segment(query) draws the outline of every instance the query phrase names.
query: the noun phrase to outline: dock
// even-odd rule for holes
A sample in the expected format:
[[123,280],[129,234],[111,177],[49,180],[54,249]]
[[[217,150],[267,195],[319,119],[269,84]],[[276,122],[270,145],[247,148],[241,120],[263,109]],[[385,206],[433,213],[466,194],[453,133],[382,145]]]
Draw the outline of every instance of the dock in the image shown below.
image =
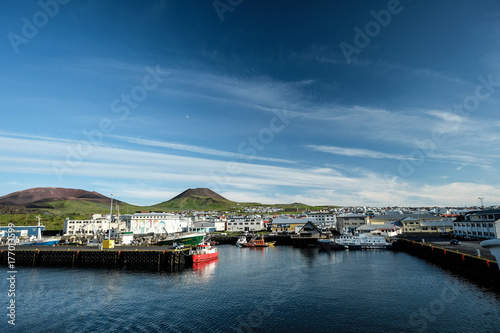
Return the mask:
[[[164,249],[151,249],[151,247],[132,247],[101,250],[95,248],[83,247],[63,247],[45,248],[40,247],[33,249],[26,247],[19,247],[14,251],[10,251],[10,258],[15,260],[15,267],[58,267],[81,268],[103,268],[164,272],[176,272],[192,266],[192,259],[189,253],[189,249],[180,250]],[[9,252],[6,248],[0,249],[0,264],[3,266],[8,266]]]
[[489,256],[485,257],[472,254],[471,249],[467,249],[467,251],[461,252],[461,249],[456,247],[452,249],[451,248],[431,243],[421,242],[413,240],[403,239],[398,239],[393,245],[393,250],[405,252],[423,259],[482,285],[500,290],[500,272],[498,263]]

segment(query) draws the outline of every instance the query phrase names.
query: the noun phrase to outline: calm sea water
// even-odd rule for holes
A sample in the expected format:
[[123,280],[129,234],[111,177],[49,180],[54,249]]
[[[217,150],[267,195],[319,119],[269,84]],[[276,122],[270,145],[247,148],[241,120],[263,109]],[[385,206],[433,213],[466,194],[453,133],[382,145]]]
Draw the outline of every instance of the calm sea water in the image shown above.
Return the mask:
[[[219,246],[220,260],[195,269],[187,269],[179,273],[149,273],[113,270],[53,269],[48,268],[38,269],[19,268],[16,277],[16,327],[7,324],[6,310],[8,285],[4,277],[1,284],[4,313],[0,328],[1,332],[290,332],[500,332],[500,295],[482,288],[407,254],[381,250],[326,253],[315,250],[284,247],[261,249],[242,249],[227,245]],[[3,268],[3,277],[8,276]]]

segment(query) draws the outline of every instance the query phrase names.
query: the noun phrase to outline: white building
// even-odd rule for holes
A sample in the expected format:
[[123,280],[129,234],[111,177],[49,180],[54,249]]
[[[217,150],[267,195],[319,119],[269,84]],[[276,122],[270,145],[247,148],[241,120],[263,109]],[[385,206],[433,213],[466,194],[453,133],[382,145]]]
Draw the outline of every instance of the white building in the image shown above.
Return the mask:
[[331,212],[306,212],[306,217],[307,221],[310,221],[314,223],[317,227],[321,229],[328,228],[335,228],[337,222],[336,218],[336,214]]
[[453,222],[453,233],[457,235],[464,236],[493,239],[500,238],[500,211],[491,211],[480,211],[469,214],[465,216],[465,220]]
[[[109,220],[109,215],[93,214],[90,219],[86,220],[71,220],[67,218],[64,223],[63,232],[64,235],[74,235],[78,234],[83,235],[95,235],[109,232],[110,223]],[[115,215],[112,215],[113,220],[111,224],[111,228],[113,233],[118,229],[123,232],[126,228],[126,216],[124,219],[120,218],[120,223],[118,223]]]
[[150,233],[161,234],[168,233],[166,234],[181,232],[187,232],[191,224],[191,219],[187,217],[184,217],[178,214],[166,213],[157,213],[152,212],[148,213],[136,213],[132,215],[129,222],[127,222],[127,230],[132,232],[135,234],[146,234]]
[[227,231],[233,232],[246,231],[260,231],[265,229],[264,221],[260,215],[249,215],[245,216],[232,216],[227,219]]

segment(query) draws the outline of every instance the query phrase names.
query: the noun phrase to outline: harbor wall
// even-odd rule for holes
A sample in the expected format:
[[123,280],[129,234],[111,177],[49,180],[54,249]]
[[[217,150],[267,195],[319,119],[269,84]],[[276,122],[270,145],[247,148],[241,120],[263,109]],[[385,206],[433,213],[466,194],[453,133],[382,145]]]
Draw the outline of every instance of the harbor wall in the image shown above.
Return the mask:
[[[112,251],[90,250],[70,250],[66,251],[56,250],[15,250],[10,253],[10,258],[15,260],[15,266],[42,267],[66,267],[89,268],[110,268],[155,271],[178,271],[183,269],[192,265],[192,260],[187,251],[134,251],[128,250]],[[0,253],[0,262],[2,266],[8,266],[9,252],[3,249]]]
[[484,285],[500,290],[500,270],[497,262],[495,261],[450,250],[429,244],[403,239],[398,239],[393,245],[393,251],[401,251],[426,260],[451,271],[457,274]]

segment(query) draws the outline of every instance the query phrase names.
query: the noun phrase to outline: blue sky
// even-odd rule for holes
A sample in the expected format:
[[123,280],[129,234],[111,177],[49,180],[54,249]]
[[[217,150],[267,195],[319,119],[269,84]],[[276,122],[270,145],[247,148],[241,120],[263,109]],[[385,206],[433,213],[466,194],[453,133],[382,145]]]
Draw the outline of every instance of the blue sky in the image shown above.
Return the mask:
[[188,188],[207,187],[232,200],[271,203],[302,202],[312,204],[395,206],[476,206],[482,196],[486,205],[500,204],[500,142],[498,109],[500,100],[499,44],[500,3],[493,1],[354,1],[252,1],[246,0],[194,1],[41,1],[5,1],[0,17],[4,45],[0,48],[0,105],[3,120],[0,129],[0,195],[39,186],[80,188],[99,192],[133,204],[148,205],[167,200]]

